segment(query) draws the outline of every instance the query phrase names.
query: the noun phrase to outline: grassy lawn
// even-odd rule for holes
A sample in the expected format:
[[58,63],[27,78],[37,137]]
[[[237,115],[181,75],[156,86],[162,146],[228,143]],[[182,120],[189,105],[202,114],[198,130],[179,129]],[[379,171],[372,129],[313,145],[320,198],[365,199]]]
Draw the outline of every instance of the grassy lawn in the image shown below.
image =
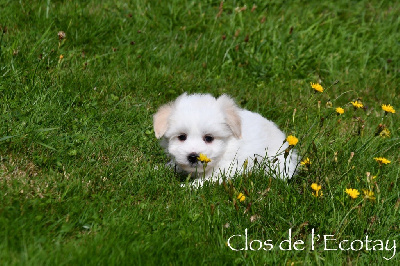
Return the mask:
[[[198,264],[267,264],[298,265],[302,264],[359,265],[395,264],[400,262],[400,151],[400,3],[396,1],[227,1],[220,6],[220,1],[131,1],[127,0],[81,1],[24,1],[0,0],[0,263],[29,265]],[[222,184],[208,184],[199,189],[182,188],[176,174],[165,166],[168,161],[153,133],[152,116],[161,105],[174,99],[185,91],[210,93],[216,96],[226,93],[232,96],[241,107],[256,112],[277,123],[286,134],[295,136],[300,140],[295,147],[303,159],[309,158],[311,165],[299,165],[299,174],[288,182],[271,178],[261,167],[249,170]],[[389,113],[382,110],[381,104],[391,104],[397,112]],[[325,91],[319,93],[311,87],[310,82],[321,84]],[[356,189],[360,194],[354,200],[345,189]],[[390,160],[389,164],[377,163],[377,156]],[[362,108],[355,108],[350,102],[362,103]],[[343,115],[336,112],[337,106],[344,109]]]

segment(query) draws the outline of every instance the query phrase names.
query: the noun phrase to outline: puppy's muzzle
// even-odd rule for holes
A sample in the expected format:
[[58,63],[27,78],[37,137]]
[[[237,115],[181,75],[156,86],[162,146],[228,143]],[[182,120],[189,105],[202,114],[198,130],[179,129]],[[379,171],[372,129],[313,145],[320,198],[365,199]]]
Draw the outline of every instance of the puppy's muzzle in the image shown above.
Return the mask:
[[197,164],[198,160],[199,154],[195,153],[190,153],[187,157],[187,159],[192,165]]

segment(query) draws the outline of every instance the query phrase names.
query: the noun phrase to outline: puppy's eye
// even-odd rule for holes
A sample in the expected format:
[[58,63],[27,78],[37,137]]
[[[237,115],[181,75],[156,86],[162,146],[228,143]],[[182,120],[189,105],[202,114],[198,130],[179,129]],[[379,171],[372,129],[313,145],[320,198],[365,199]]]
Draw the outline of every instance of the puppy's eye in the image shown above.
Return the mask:
[[181,141],[185,141],[187,139],[187,135],[185,134],[180,134],[178,137],[179,140]]
[[205,135],[203,138],[203,140],[207,143],[212,143],[214,139],[214,137],[209,135]]

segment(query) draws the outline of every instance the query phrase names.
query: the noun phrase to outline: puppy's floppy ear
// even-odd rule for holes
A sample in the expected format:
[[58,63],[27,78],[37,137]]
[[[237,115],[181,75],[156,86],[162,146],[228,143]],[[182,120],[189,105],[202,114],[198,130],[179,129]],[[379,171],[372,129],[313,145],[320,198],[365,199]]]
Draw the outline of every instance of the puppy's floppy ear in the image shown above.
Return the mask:
[[161,106],[158,110],[157,112],[153,117],[153,124],[155,135],[157,139],[161,138],[164,135],[168,128],[168,119],[172,111],[172,103]]
[[222,108],[224,112],[226,119],[226,121],[228,125],[232,131],[234,136],[237,138],[241,138],[241,119],[239,113],[239,108],[234,101],[234,100],[225,94],[222,94],[217,100],[217,101]]

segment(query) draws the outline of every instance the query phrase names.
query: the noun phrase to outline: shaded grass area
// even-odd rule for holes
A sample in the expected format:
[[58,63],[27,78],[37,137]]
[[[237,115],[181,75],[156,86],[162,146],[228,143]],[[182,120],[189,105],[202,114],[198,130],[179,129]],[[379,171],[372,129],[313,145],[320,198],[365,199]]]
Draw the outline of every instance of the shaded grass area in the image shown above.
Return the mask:
[[[153,264],[158,263],[229,264],[388,263],[383,257],[391,258],[392,251],[369,250],[351,251],[327,251],[321,239],[311,250],[312,228],[320,235],[334,235],[331,248],[337,247],[339,241],[369,238],[399,242],[399,114],[385,114],[380,105],[389,103],[399,109],[399,46],[400,5],[393,1],[326,2],[314,1],[273,2],[256,1],[254,6],[237,0],[222,5],[217,0],[200,3],[189,1],[36,1],[2,1],[0,24],[0,115],[0,226],[0,261],[12,264],[113,264],[122,263]],[[167,160],[154,137],[152,129],[152,115],[160,105],[175,98],[185,91],[232,95],[241,106],[273,120],[288,134],[296,135],[300,141],[296,147],[303,158],[310,158],[312,163],[309,169],[301,167],[298,177],[288,182],[272,179],[261,170],[263,166],[222,185],[210,185],[198,190],[181,188],[175,174],[164,166]],[[226,245],[230,236],[244,234],[246,227],[251,240],[271,240],[275,249],[267,251],[233,251]],[[304,250],[283,251],[278,248],[291,227],[293,240],[304,240]],[[344,192],[346,188],[357,188],[361,194],[354,201]],[[311,183],[321,184],[323,197],[314,198]],[[325,89],[324,93],[314,93],[309,82],[319,82]],[[382,156],[392,160],[390,164],[380,166],[373,158]],[[390,130],[390,138],[381,138],[379,124]],[[362,189],[374,191],[375,200],[365,199]],[[360,99],[365,109],[354,109],[350,102]],[[238,193],[244,193],[247,199],[241,203],[237,198]],[[346,110],[340,117],[334,110],[340,106]],[[243,238],[235,238],[235,245],[243,245]],[[58,38],[59,31],[65,32],[66,38]],[[388,262],[399,261],[397,255]]]

